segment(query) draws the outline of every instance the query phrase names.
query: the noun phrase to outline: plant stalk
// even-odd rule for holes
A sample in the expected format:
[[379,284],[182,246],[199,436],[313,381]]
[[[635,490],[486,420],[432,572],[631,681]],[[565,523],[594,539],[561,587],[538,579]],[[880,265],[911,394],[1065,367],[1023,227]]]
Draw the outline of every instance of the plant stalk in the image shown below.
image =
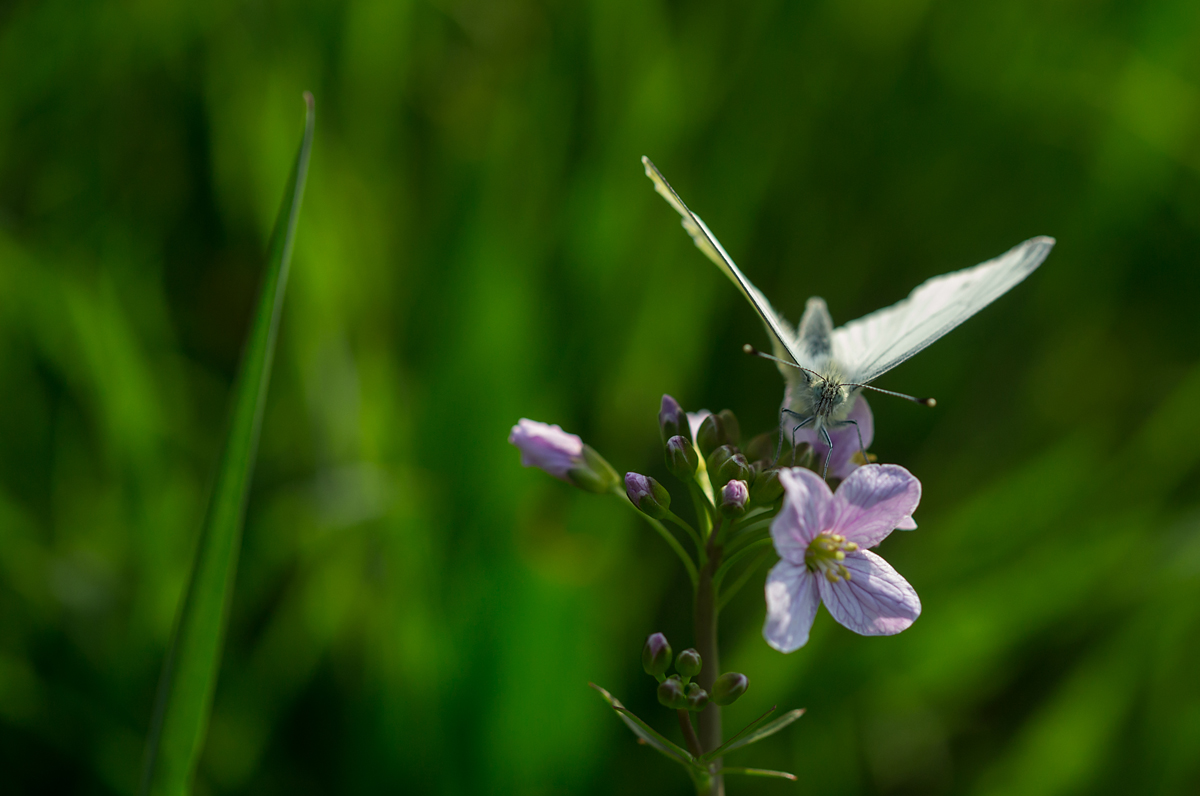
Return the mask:
[[[697,679],[701,687],[711,694],[714,683],[719,673],[718,626],[718,607],[714,576],[721,563],[723,549],[717,542],[719,535],[719,520],[718,527],[714,528],[707,545],[707,560],[698,574],[694,611],[694,632],[697,650],[702,658],[702,668]],[[718,748],[722,742],[720,706],[710,701],[706,708],[699,712],[699,744],[705,752]],[[706,783],[697,782],[698,796],[724,796],[723,776],[715,774]],[[718,759],[712,762],[714,768],[719,770],[722,762]]]

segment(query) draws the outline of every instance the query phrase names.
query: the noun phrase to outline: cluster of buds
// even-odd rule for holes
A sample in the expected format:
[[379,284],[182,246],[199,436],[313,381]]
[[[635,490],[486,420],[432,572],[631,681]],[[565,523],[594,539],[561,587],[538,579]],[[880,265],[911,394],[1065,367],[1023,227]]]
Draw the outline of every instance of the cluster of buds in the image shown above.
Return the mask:
[[668,641],[662,633],[654,633],[647,638],[642,651],[642,661],[644,670],[659,681],[657,692],[658,701],[665,707],[675,710],[699,711],[704,709],[710,701],[721,706],[729,705],[747,691],[748,679],[744,674],[733,672],[724,674],[717,678],[710,693],[691,680],[700,674],[702,667],[702,659],[698,652],[691,648],[682,651],[674,659],[676,673],[667,676],[672,660],[672,650]]
[[[754,438],[744,449],[740,447],[740,426],[733,411],[686,413],[673,397],[664,394],[658,418],[666,466],[670,473],[684,483],[699,485],[724,517],[735,518],[743,516],[751,506],[771,506],[783,496],[783,489],[779,482],[769,435]],[[670,503],[670,493],[653,478],[630,472],[625,479],[627,494],[632,503],[649,516],[660,519],[667,515]]]

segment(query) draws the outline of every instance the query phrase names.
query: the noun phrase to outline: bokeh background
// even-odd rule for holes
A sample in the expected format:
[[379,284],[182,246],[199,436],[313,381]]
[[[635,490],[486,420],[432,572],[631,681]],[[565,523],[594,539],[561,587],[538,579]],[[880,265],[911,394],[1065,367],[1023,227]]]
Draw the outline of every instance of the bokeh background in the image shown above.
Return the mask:
[[900,637],[861,639],[820,615],[809,647],[786,657],[765,647],[761,590],[747,587],[723,615],[724,668],[748,672],[752,689],[726,716],[730,728],[774,705],[809,708],[798,725],[729,761],[796,771],[802,782],[731,781],[731,794],[1183,794],[1200,792],[1200,160],[1200,11],[1192,0],[1113,2],[862,0],[763,3],[481,0],[190,3],[18,1],[0,6],[0,724],[1,790],[14,793],[133,794],[154,692],[203,507],[267,235],[302,128],[302,89],[317,95],[316,140],[211,730],[195,787],[199,794],[689,793],[684,774],[634,740],[586,684],[597,680],[668,733],[678,732],[637,663],[643,636],[664,629],[678,648],[691,644],[686,579],[668,549],[626,509],[520,467],[506,433],[524,415],[580,433],[618,468],[664,475],[655,416],[664,391],[691,408],[733,408],[749,434],[770,429],[782,384],[772,365],[741,355],[741,343],[767,341],[743,300],[693,247],[637,162],[648,153],[778,308],[795,319],[809,294],[822,294],[841,323],[899,299],[924,278],[984,260],[1037,233],[1060,240],[1043,269],[963,327],[879,383],[939,399],[936,411],[874,396],[877,455],[908,467],[924,481],[919,531],[887,539],[882,552],[921,592],[924,615]]

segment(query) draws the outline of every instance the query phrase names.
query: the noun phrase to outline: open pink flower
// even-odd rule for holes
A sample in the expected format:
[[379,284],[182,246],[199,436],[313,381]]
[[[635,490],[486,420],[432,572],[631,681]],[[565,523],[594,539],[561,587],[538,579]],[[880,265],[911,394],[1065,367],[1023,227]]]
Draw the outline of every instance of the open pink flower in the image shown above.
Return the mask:
[[[828,477],[843,480],[862,464],[859,454],[865,449],[869,449],[873,441],[873,416],[865,397],[859,393],[846,419],[857,423],[857,427],[851,423],[827,430],[833,443],[833,453],[829,461]],[[808,442],[813,448],[815,465],[819,471],[824,467],[830,448],[819,433],[809,426],[795,431],[795,444]],[[785,436],[791,439],[791,429],[785,420]]]
[[919,599],[911,585],[880,557],[864,548],[875,547],[898,526],[911,521],[911,515],[920,501],[920,481],[898,465],[870,465],[859,467],[832,493],[821,477],[804,468],[791,468],[779,472],[786,496],[782,507],[771,526],[772,539],[782,560],[769,573],[766,584],[767,617],[762,634],[772,647],[788,653],[806,644],[819,604],[823,601],[835,621],[861,635],[892,635],[909,627],[922,611]]
[[512,429],[508,441],[520,449],[522,465],[535,466],[561,480],[572,483],[568,476],[569,471],[584,463],[584,446],[580,437],[563,431],[560,426],[522,418]]

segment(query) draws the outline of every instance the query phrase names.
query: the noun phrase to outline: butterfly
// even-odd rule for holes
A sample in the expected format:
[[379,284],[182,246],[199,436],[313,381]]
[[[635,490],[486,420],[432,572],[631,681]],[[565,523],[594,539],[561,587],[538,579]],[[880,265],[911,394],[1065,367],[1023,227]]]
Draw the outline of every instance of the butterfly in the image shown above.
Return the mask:
[[747,345],[745,351],[777,362],[787,382],[781,413],[781,433],[785,416],[794,418],[793,437],[800,428],[811,427],[830,448],[824,465],[827,473],[833,446],[828,429],[858,424],[847,417],[859,392],[864,389],[890,394],[928,406],[936,405],[932,398],[917,398],[872,386],[871,382],[930,345],[1021,282],[1040,265],[1056,242],[1052,237],[1035,237],[984,263],[926,280],[898,303],[836,328],[823,298],[811,297],[796,329],[771,307],[764,295],[741,272],[706,225],[688,208],[647,156],[641,160],[655,188],[682,217],[682,224],[698,248],[729,277],[758,313],[772,340],[774,356],[766,355]]

